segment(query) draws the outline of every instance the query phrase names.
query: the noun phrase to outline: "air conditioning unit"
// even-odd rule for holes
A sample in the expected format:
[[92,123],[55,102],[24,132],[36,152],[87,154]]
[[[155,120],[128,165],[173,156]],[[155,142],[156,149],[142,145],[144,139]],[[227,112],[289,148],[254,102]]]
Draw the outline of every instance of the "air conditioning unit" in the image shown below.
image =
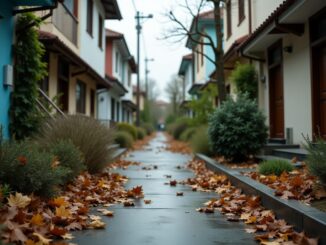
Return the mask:
[[12,65],[4,65],[3,70],[3,85],[6,86],[13,86],[13,69]]

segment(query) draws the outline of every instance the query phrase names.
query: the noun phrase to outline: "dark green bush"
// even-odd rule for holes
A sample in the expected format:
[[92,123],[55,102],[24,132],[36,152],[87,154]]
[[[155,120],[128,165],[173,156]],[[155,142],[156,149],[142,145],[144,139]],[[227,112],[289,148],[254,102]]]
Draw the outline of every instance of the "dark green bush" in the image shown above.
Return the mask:
[[221,155],[232,161],[238,162],[246,160],[249,156],[257,153],[263,146],[266,142],[267,138],[267,132],[268,128],[265,124],[265,117],[261,111],[259,110],[255,101],[249,99],[247,95],[243,95],[239,94],[236,101],[229,98],[211,115],[209,122],[209,135],[214,153]]
[[120,131],[125,131],[129,133],[133,138],[135,140],[137,140],[137,128],[134,126],[130,124],[126,123],[118,123],[117,126],[117,130]]
[[86,166],[85,166],[83,157],[81,151],[73,144],[71,140],[58,140],[60,141],[54,143],[50,146],[49,150],[56,158],[60,164],[59,166],[66,168],[70,170],[70,174],[68,174],[64,180],[65,183],[71,181],[76,177],[84,170],[86,170]]
[[199,128],[198,128],[191,138],[191,147],[194,153],[199,153],[210,156],[212,153],[211,147],[209,143],[208,130],[207,126],[203,126]]
[[124,131],[119,131],[115,133],[115,142],[121,146],[119,147],[127,148],[131,148],[133,144],[134,141],[133,138],[128,132]]
[[305,148],[308,152],[306,162],[308,166],[310,172],[314,175],[318,177],[320,181],[324,184],[326,184],[326,144],[324,140],[320,138],[317,139],[315,143],[311,141],[307,136],[305,139],[306,141]]
[[153,125],[150,123],[141,123],[141,127],[145,129],[147,134],[147,135],[151,135],[155,130]]
[[137,139],[143,139],[147,134],[145,130],[146,129],[140,128],[142,127],[138,127],[136,128],[137,132]]
[[180,139],[181,140],[185,142],[186,142],[190,141],[192,137],[195,133],[197,128],[193,127],[189,127],[185,130],[183,130],[185,131],[181,134]]
[[231,76],[233,81],[236,85],[237,89],[239,93],[248,93],[250,99],[256,99],[258,95],[258,78],[257,73],[254,66],[250,64],[236,64],[236,69],[232,72]]
[[20,142],[2,143],[0,155],[0,182],[9,185],[12,191],[20,192],[26,194],[34,193],[44,197],[52,197],[56,192],[56,186],[63,183],[63,179],[71,172],[67,169],[59,166],[55,166],[55,157],[51,154],[45,151],[43,151],[35,144],[25,141]]
[[90,173],[94,173],[102,171],[110,162],[113,156],[113,151],[110,147],[114,141],[114,131],[92,118],[79,115],[70,115],[65,117],[59,116],[49,120],[42,125],[39,134],[36,138],[39,144],[48,148],[53,144],[61,140],[70,140],[82,153],[87,169]]
[[289,162],[285,160],[267,160],[269,161],[265,161],[259,164],[258,168],[258,172],[261,174],[266,175],[275,175],[279,176],[284,172],[290,172],[294,169],[293,165]]

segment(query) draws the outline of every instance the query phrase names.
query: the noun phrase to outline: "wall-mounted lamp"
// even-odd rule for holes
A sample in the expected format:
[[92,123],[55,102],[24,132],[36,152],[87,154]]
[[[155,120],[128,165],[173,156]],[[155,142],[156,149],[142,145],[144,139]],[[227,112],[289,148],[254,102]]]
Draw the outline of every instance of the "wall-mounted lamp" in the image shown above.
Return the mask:
[[265,75],[261,75],[260,80],[262,84],[263,82],[263,85],[266,81],[266,76]]
[[3,85],[6,86],[13,86],[13,69],[12,65],[4,65],[3,68]]
[[288,53],[292,53],[293,51],[293,47],[291,46],[285,46],[283,49],[284,52]]

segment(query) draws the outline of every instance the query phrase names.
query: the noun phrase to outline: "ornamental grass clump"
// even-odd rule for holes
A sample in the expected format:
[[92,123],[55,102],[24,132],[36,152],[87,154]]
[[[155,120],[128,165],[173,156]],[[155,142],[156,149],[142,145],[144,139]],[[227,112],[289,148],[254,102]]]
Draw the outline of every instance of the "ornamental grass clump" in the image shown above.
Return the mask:
[[0,154],[0,183],[9,185],[11,190],[27,194],[33,193],[43,197],[50,197],[56,194],[57,186],[64,183],[64,179],[72,172],[68,169],[56,164],[55,156],[41,148],[32,142],[28,141],[24,141],[18,142],[14,141],[12,142],[6,142],[1,145]]
[[153,125],[151,123],[147,123],[143,122],[142,124],[141,122],[141,127],[146,130],[147,135],[151,135],[154,131],[155,130]]
[[258,172],[263,175],[275,175],[279,176],[284,172],[288,173],[289,172],[293,171],[294,168],[292,164],[289,162],[285,160],[267,160],[269,161],[265,161],[259,164],[258,168]]
[[185,118],[182,118],[173,124],[172,132],[172,136],[173,134],[174,139],[179,140],[182,134],[189,126],[189,119]]
[[136,128],[137,132],[137,139],[145,139],[143,138],[147,135],[146,130],[140,127],[138,127]]
[[194,153],[199,153],[210,156],[212,155],[212,151],[211,146],[209,143],[208,130],[207,126],[203,126],[199,128],[197,128],[197,129],[193,135],[192,134],[190,145],[191,143],[191,147]]
[[311,174],[318,177],[321,182],[325,185],[326,185],[326,144],[324,140],[320,138],[317,139],[316,142],[312,142],[307,136],[304,141],[306,141],[305,148],[308,152],[307,158],[306,161],[308,167]]
[[117,130],[120,131],[124,131],[129,133],[133,138],[133,140],[137,140],[137,128],[134,126],[130,124],[126,123],[118,123],[116,126]]
[[267,138],[267,132],[268,128],[265,124],[265,115],[259,110],[256,102],[248,98],[248,95],[239,94],[236,101],[229,97],[212,115],[209,120],[209,136],[214,153],[225,157],[225,158],[235,162],[242,162],[252,155],[256,154],[263,146],[266,142]]
[[190,127],[188,128],[181,134],[180,139],[181,140],[185,142],[186,142],[190,141],[192,137],[196,132],[197,128],[195,127]]
[[100,172],[112,161],[113,155],[113,150],[110,146],[114,143],[114,131],[93,118],[80,115],[69,115],[65,116],[58,116],[43,123],[36,138],[39,144],[47,148],[51,147],[55,143],[61,140],[71,141],[79,150],[82,154],[87,170],[91,173],[96,173]]
[[132,147],[134,141],[132,136],[127,132],[123,131],[119,131],[115,133],[115,143],[120,145],[120,147],[127,148],[129,148],[128,149]]

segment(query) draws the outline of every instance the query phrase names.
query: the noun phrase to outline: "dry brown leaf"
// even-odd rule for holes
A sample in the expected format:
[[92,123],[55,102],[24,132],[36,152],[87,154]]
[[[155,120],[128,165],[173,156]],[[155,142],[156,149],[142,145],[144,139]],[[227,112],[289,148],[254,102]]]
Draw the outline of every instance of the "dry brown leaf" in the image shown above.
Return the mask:
[[9,194],[11,195],[7,198],[8,202],[8,205],[12,207],[24,208],[28,206],[30,204],[31,200],[32,199],[27,196],[23,195],[20,193],[16,192],[15,195]]

